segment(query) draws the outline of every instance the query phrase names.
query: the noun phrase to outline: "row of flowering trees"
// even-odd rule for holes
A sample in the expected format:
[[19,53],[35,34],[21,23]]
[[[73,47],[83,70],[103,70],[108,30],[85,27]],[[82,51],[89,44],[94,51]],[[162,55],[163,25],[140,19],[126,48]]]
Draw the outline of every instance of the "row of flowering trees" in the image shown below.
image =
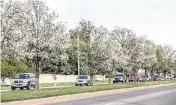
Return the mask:
[[154,73],[164,73],[166,76],[166,73],[176,70],[176,55],[175,50],[168,46],[163,46],[155,44],[144,36],[140,37],[136,35],[134,31],[121,27],[116,26],[113,30],[109,30],[103,26],[96,27],[91,21],[89,21],[82,19],[77,26],[73,29],[67,30],[65,23],[58,21],[58,14],[48,8],[44,2],[36,0],[29,0],[25,1],[11,1],[7,2],[1,1],[1,50],[1,54],[3,63],[1,71],[1,76],[4,78],[10,76],[9,74],[13,73],[14,70],[7,67],[9,60],[14,60],[17,62],[21,61],[20,65],[12,65],[21,68],[15,72],[23,71],[29,68],[35,71],[36,75],[36,83],[37,81],[36,89],[39,89],[39,76],[42,72],[44,73],[67,74],[78,74],[78,67],[81,74],[85,74],[90,75],[93,85],[93,75],[97,74],[108,75],[111,81],[111,76],[114,71],[120,70],[124,75],[128,73],[132,73],[137,74],[137,70],[141,68],[147,72]]

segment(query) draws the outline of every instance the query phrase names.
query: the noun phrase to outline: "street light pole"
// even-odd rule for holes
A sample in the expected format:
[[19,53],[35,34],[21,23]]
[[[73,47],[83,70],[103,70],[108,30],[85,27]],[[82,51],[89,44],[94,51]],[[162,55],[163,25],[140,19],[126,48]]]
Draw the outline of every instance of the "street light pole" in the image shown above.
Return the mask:
[[78,46],[77,44],[78,50],[78,76],[80,76],[80,67],[79,54],[79,34],[77,34]]

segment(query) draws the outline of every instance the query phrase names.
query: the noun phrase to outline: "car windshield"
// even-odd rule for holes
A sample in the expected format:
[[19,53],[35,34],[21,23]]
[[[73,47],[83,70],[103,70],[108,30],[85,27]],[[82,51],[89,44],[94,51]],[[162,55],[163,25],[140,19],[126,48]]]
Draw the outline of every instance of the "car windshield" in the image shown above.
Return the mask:
[[28,74],[19,74],[14,78],[17,79],[27,79],[31,76]]
[[115,77],[122,77],[124,75],[120,74],[116,74]]
[[158,75],[154,75],[154,77],[160,77]]
[[130,77],[135,77],[135,75],[133,74],[131,74]]
[[88,76],[80,76],[76,79],[88,79]]
[[143,74],[142,78],[148,77],[147,78],[150,76],[144,75]]

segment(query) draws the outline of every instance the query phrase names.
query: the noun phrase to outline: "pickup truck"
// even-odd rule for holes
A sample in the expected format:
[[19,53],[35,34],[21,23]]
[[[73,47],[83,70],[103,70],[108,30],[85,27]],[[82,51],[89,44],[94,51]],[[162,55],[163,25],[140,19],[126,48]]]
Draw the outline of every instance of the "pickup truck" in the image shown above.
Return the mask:
[[16,88],[20,88],[20,90],[23,90],[23,88],[29,89],[28,90],[32,88],[32,87],[35,88],[35,74],[33,73],[20,73],[16,75],[14,79],[12,79],[11,84],[11,90],[15,90]]

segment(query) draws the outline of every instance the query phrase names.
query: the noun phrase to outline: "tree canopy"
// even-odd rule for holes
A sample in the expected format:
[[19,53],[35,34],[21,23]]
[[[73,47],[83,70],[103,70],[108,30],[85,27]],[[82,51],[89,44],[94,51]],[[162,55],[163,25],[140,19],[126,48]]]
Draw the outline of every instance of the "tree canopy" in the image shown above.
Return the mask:
[[98,26],[94,25],[92,21],[83,19],[72,29],[68,30],[65,23],[60,21],[57,13],[48,8],[44,1],[36,0],[28,0],[26,1],[14,1],[2,2],[1,9],[1,52],[2,56],[1,63],[1,74],[3,78],[12,76],[15,73],[22,72],[27,69],[32,68],[34,72],[35,70],[37,83],[39,83],[39,75],[42,73],[69,74],[78,75],[78,68],[80,68],[80,74],[86,74],[91,76],[91,78],[96,74],[100,74],[102,75],[109,74],[110,77],[114,71],[120,70],[124,75],[130,73],[137,74],[137,69],[145,69],[146,73],[162,73],[165,75],[171,71],[176,73],[176,50],[170,46],[158,45],[156,44],[145,36],[140,36],[136,35],[135,31],[127,28],[115,26],[113,30],[109,30],[109,29],[103,26]]

